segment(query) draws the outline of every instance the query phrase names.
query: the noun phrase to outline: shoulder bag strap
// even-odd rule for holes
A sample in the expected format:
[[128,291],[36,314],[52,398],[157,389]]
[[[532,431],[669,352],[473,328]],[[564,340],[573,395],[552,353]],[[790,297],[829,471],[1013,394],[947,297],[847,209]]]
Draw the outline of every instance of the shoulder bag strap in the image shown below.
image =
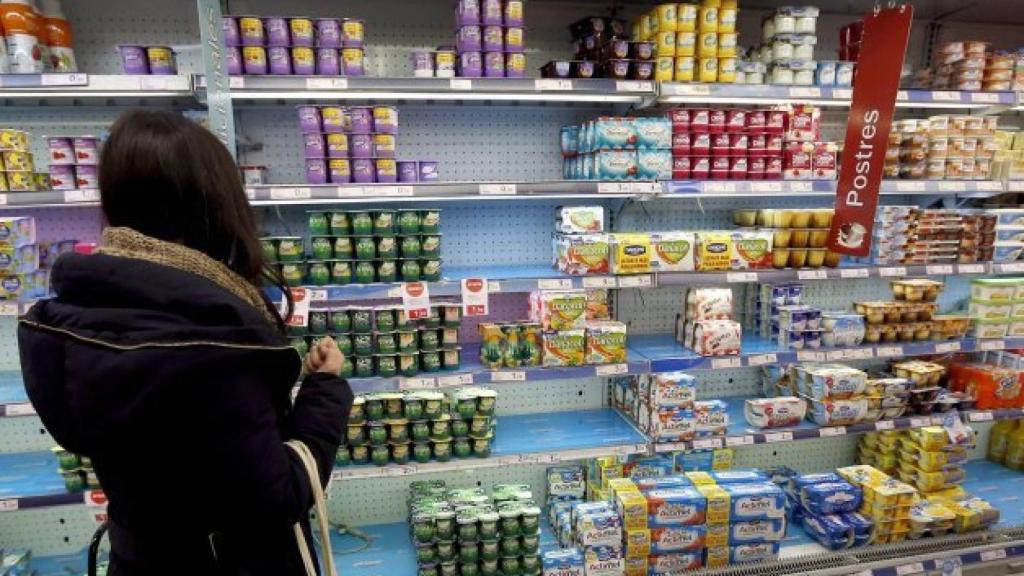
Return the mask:
[[[321,562],[327,576],[338,576],[332,552],[326,498],[320,482],[317,463],[308,447],[299,440],[285,442],[299,457],[306,469],[314,497],[314,503],[320,536],[321,548]],[[315,561],[311,554],[300,523],[296,523],[294,529],[300,553],[308,576],[317,576]]]

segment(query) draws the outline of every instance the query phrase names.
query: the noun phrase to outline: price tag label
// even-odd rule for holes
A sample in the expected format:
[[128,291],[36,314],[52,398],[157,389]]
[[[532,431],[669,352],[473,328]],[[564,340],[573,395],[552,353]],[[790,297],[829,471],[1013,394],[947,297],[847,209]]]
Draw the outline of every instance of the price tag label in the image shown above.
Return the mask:
[[874,352],[872,348],[856,348],[858,349],[848,350],[846,356],[847,359],[872,359],[874,356]]
[[951,91],[931,91],[931,97],[933,101],[950,102],[961,102],[961,96],[959,92]]
[[917,428],[926,427],[931,425],[931,418],[910,418],[910,428]]
[[792,432],[777,432],[775,433],[771,433],[765,434],[765,439],[766,443],[788,442],[792,440],[793,436]]
[[489,313],[489,301],[488,280],[479,278],[470,278],[461,280],[462,306],[464,316],[487,316]]
[[491,373],[491,380],[494,382],[522,382],[526,381],[526,371],[506,371],[495,371]]
[[704,439],[695,439],[692,443],[694,449],[712,449],[721,448],[723,445],[723,438],[706,438]]
[[999,181],[978,181],[973,183],[977,191],[990,192],[1002,192],[1004,188],[1003,182]]
[[793,181],[785,183],[790,192],[803,193],[809,193],[813,191],[813,186],[811,182],[804,182]]
[[736,193],[738,189],[736,184],[732,182],[703,182],[703,191],[706,193]]
[[954,192],[952,193],[960,192],[964,188],[964,184],[955,182],[940,181],[938,184],[938,190],[941,192]]
[[825,353],[812,351],[797,351],[797,357],[798,361],[803,362],[819,362],[824,361],[826,356]]
[[653,91],[653,83],[646,81],[616,81],[616,92],[649,92]]
[[537,282],[538,289],[543,290],[549,290],[572,289],[572,279],[539,279]]
[[597,185],[597,190],[598,194],[616,194],[623,193],[623,188],[620,183],[610,182],[599,182]]
[[245,193],[246,191],[246,196],[248,200],[255,200],[256,198],[257,193],[255,189],[251,188],[246,188]]
[[914,574],[924,572],[924,567],[922,563],[913,563],[911,564],[902,565],[896,567],[896,572],[898,576],[905,576],[910,574]]
[[376,195],[382,197],[406,197],[414,195],[414,188],[411,186],[379,186],[370,190],[376,192]]
[[458,374],[456,375],[439,377],[437,380],[439,387],[447,387],[467,385],[472,385],[474,381],[472,374]]
[[926,268],[926,275],[948,275],[953,274],[953,265],[927,265]]
[[426,377],[410,377],[408,378],[403,378],[399,380],[399,388],[403,390],[421,388],[437,388],[437,382],[434,378]]
[[984,351],[1001,350],[1005,349],[1005,342],[1002,340],[978,340],[978,349]]
[[624,193],[641,194],[655,194],[661,191],[661,187],[659,183],[655,182],[625,182],[620,184],[620,191]]
[[241,89],[245,87],[245,81],[244,77],[240,76],[230,76],[229,79],[229,89]]
[[615,277],[583,277],[582,284],[584,288],[615,288],[617,285]]
[[430,306],[428,285],[424,282],[406,282],[401,285],[402,294],[403,308],[408,318],[414,320],[426,318],[429,314]]
[[15,316],[19,315],[20,309],[20,305],[16,302],[0,302],[0,316]]
[[744,435],[742,436],[733,436],[725,438],[726,446],[731,447],[743,446],[748,445],[752,445],[755,443],[755,439],[753,435]]
[[969,421],[974,422],[981,422],[992,421],[994,417],[993,413],[989,411],[981,411],[979,412],[973,412],[969,413],[968,417]]
[[468,79],[456,78],[450,79],[450,89],[453,90],[465,91],[469,91],[473,89],[472,80]]
[[754,272],[730,272],[725,275],[728,283],[737,283],[758,282],[758,275]]
[[611,364],[609,365],[600,365],[595,367],[595,374],[600,377],[609,376],[622,375],[630,373],[628,364]]
[[1024,272],[1024,262],[1020,263],[1006,263],[1001,265],[1001,271],[1005,273],[1017,273]]
[[742,360],[738,357],[728,357],[726,358],[714,358],[711,362],[712,369],[725,369],[738,368],[742,367]]
[[866,278],[870,277],[870,271],[867,269],[841,269],[840,272],[840,277],[845,279]]
[[924,182],[906,181],[899,181],[895,183],[895,187],[898,192],[925,192],[926,187]]
[[88,84],[88,78],[87,74],[81,73],[69,73],[65,74],[42,74],[40,78],[40,86],[83,86]]
[[0,501],[0,512],[4,512],[17,511],[19,507],[19,503],[17,499],[4,499]]
[[24,403],[19,403],[7,404],[5,407],[5,414],[9,417],[28,416],[35,415],[36,411],[31,403],[26,402]]
[[270,188],[270,199],[275,200],[288,201],[308,199],[312,197],[312,192],[310,188],[306,187],[302,187],[298,188]]
[[167,77],[161,76],[141,76],[139,79],[139,88],[143,91],[162,91],[168,89],[168,81]]
[[64,203],[80,203],[99,202],[100,198],[99,189],[88,189],[86,190],[68,190],[64,192]]
[[956,352],[961,350],[961,344],[958,342],[949,342],[945,343],[935,344],[935,353],[947,353]]
[[1000,103],[1000,96],[998,93],[990,92],[970,92],[970,98],[972,102],[979,103],[996,104]]
[[537,79],[535,82],[535,89],[539,91],[569,91],[573,90],[573,84],[572,80],[564,79]]
[[402,286],[397,286],[388,289],[387,294],[388,298],[400,298],[402,295]]
[[499,183],[497,184],[481,184],[479,187],[479,191],[480,195],[517,195],[517,185],[513,183]]
[[895,427],[893,420],[885,420],[883,421],[879,421],[875,423],[875,429],[880,431],[883,430],[893,430]]
[[837,350],[835,351],[829,351],[825,353],[826,360],[830,361],[834,361],[841,360],[849,358],[848,353],[851,351],[843,350]]
[[492,280],[488,282],[488,293],[500,293],[502,290],[501,283],[498,281],[494,281]]
[[328,300],[328,291],[325,289],[309,289],[309,297],[311,302],[322,302]]
[[773,364],[777,363],[777,356],[773,353],[768,354],[756,355],[748,357],[748,366],[759,366],[769,364]]
[[843,436],[847,434],[847,430],[845,426],[835,426],[833,427],[824,427],[819,430],[819,437],[826,437]]
[[823,270],[800,270],[797,274],[798,280],[822,280],[827,279],[827,271]]
[[848,89],[833,89],[832,94],[834,99],[844,100],[848,100],[852,98],[852,90]]
[[556,454],[524,454],[519,456],[519,463],[524,464],[547,464],[560,462],[560,457]]
[[[342,198],[346,198],[361,197],[369,195],[373,196],[372,189],[362,187],[345,185],[347,186],[338,186],[335,190],[337,197]],[[369,189],[370,194],[367,193]]]
[[306,79],[305,83],[308,90],[320,90],[324,89],[331,90],[348,90],[348,78],[332,77],[311,77]]
[[618,284],[620,288],[636,288],[651,287],[653,284],[653,278],[649,275],[637,275],[633,276],[623,276],[618,279]]
[[1006,182],[1006,187],[1008,192],[1024,192],[1024,180],[1018,180],[1014,181],[1012,180]]
[[875,351],[875,355],[880,358],[891,357],[900,357],[904,355],[903,347],[899,346],[878,346]]
[[904,267],[883,267],[879,269],[879,277],[902,277],[907,275],[907,269]]
[[962,264],[958,266],[958,274],[983,274],[986,272],[984,264]]
[[821,89],[813,87],[792,87],[789,89],[790,97],[795,98],[821,98]]
[[749,185],[751,192],[760,193],[782,192],[782,184],[779,182],[751,182]]
[[[308,326],[310,307],[311,302],[310,297],[310,292],[304,288],[290,288],[293,304],[293,310],[292,314],[286,321],[287,326],[292,327],[304,327]],[[279,304],[280,309],[283,313],[286,309],[287,304],[282,296],[282,300]]]
[[996,549],[994,550],[988,550],[980,552],[980,557],[982,562],[988,562],[992,561],[999,560],[1006,558],[1007,554],[1005,549]]
[[663,90],[673,95],[709,95],[711,92],[711,85],[707,84],[701,84],[691,83],[683,84],[662,84]]
[[399,477],[407,475],[415,474],[417,469],[414,465],[402,465],[400,466],[394,465],[382,468],[383,475],[389,477]]

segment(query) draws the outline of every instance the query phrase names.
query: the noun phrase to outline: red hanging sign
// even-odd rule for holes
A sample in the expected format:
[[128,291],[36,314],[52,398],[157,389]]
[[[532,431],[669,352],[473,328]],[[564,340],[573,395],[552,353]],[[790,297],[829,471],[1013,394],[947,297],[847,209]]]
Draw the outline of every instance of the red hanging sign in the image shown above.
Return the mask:
[[870,251],[873,226],[893,113],[914,10],[909,4],[893,8],[877,10],[865,17],[845,141],[838,179],[834,216],[827,246],[833,251],[854,256],[867,256]]

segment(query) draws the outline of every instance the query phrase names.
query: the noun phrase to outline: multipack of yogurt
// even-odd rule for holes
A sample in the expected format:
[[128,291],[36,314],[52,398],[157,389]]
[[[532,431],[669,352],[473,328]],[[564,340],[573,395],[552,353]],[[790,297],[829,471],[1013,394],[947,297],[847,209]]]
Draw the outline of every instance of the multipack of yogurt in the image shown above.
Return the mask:
[[669,372],[667,373],[656,373],[649,376],[649,389],[648,402],[654,407],[691,408],[696,398],[696,379],[692,375],[681,372]]
[[529,310],[532,321],[541,323],[543,330],[580,330],[585,329],[587,300],[586,292],[582,290],[553,290],[549,291],[535,291],[531,293]]
[[643,410],[639,413],[640,418],[638,423],[641,429],[657,442],[676,442],[692,440],[696,433],[697,423],[694,413],[691,409],[687,409],[663,407],[653,408],[649,410]]
[[675,552],[694,551],[699,551],[704,548],[707,529],[705,525],[688,525],[684,526],[668,526],[649,529],[651,554],[663,554]]
[[649,556],[648,561],[648,575],[657,575],[677,574],[690,570],[694,570],[703,566],[703,554],[700,550],[696,552],[677,552]]
[[36,243],[36,225],[34,217],[22,216],[15,216],[11,217],[0,217],[0,244],[16,248]]
[[707,500],[700,492],[693,488],[686,487],[672,489],[654,490],[646,494],[648,506],[648,526],[652,528],[670,526],[697,525],[705,523]]
[[693,288],[687,292],[685,303],[685,317],[689,320],[723,320],[732,318],[733,310],[733,294],[731,288]]
[[860,488],[844,481],[817,483],[804,486],[800,491],[800,501],[805,510],[816,515],[833,514],[856,511],[860,506],[862,499],[862,492]]
[[551,550],[542,553],[541,560],[543,572],[543,576],[584,576],[585,572],[583,551],[578,548],[567,548]]
[[614,546],[621,545],[622,539],[622,520],[615,510],[608,509],[604,511],[584,513],[577,516],[574,524],[577,544],[585,546]]
[[722,487],[730,496],[730,522],[785,518],[785,493],[773,483],[747,483],[726,485]]
[[624,557],[621,542],[616,546],[592,546],[584,548],[584,568],[586,576],[621,576],[624,571]]
[[785,537],[786,531],[786,520],[782,518],[734,522],[728,525],[728,543],[736,545],[741,544],[756,544],[781,541]]
[[636,164],[637,166],[636,177],[643,180],[671,180],[673,162],[670,150],[638,150],[636,153]]
[[670,272],[693,271],[695,267],[695,261],[694,257],[696,238],[693,232],[663,232],[651,234],[652,251],[651,256],[651,269],[655,272]]
[[700,437],[705,436],[720,436],[725,434],[729,425],[728,404],[723,400],[694,401],[693,411],[696,422],[696,436]]
[[586,484],[583,467],[581,466],[558,466],[556,467],[549,467],[546,472],[547,480],[547,493],[549,497],[566,498],[574,498],[581,499],[585,496]]
[[605,321],[586,321],[585,363],[594,365],[626,363],[627,359],[627,351],[626,347],[627,329],[626,325],[621,322],[609,320]]

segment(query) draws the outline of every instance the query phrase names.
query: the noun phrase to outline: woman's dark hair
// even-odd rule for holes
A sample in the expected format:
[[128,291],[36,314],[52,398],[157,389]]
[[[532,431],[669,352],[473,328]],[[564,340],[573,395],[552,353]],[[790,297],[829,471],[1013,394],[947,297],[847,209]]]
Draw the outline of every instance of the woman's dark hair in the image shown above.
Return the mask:
[[[280,273],[266,262],[259,239],[258,227],[246,197],[238,168],[225,146],[208,130],[177,113],[162,111],[132,111],[122,114],[114,124],[102,151],[99,172],[102,207],[109,225],[130,228],[157,239],[178,243],[201,252],[222,263],[260,289],[266,281],[282,289],[287,299],[287,317],[293,312],[293,305]],[[264,304],[273,309],[269,299]]]

